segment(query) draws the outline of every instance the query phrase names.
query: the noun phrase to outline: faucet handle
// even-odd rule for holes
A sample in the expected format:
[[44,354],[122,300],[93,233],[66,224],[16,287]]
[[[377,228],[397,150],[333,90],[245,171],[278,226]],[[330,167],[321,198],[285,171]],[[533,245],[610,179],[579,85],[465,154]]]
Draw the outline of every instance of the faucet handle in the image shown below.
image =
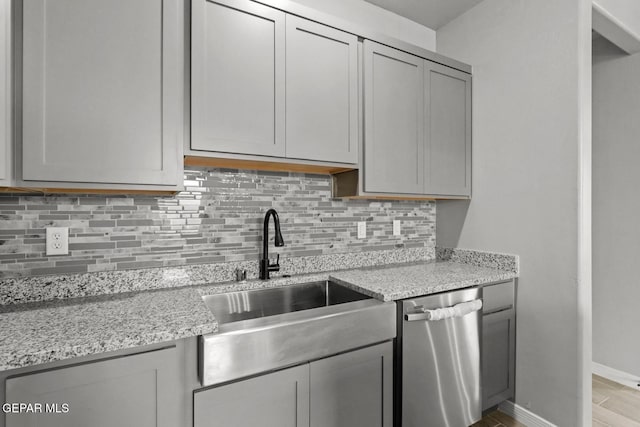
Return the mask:
[[238,268],[236,269],[235,270],[235,278],[237,282],[246,281],[247,277],[247,270],[246,270]]
[[267,267],[268,271],[274,271],[272,272],[278,271],[280,270],[279,259],[279,254],[277,254],[277,258],[275,263],[272,264],[270,260],[267,261]]
[[276,262],[273,264],[272,265],[270,260],[269,262],[271,267],[272,266],[279,266],[279,259],[280,255],[278,254],[276,254],[277,256]]

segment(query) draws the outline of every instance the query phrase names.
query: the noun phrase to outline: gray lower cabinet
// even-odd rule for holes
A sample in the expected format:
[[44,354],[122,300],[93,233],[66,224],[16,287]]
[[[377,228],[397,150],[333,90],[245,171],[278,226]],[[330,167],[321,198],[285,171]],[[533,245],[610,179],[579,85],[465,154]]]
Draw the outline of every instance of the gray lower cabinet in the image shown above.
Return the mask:
[[21,118],[21,180],[28,182],[91,183],[159,186],[171,190],[182,184],[183,114],[183,40],[184,12],[177,0],[68,0],[62,1],[30,0],[22,2],[21,39],[21,85],[18,89]]
[[514,302],[514,282],[508,282],[483,288],[483,297],[484,305],[483,309],[482,358],[482,376],[483,410],[490,408],[506,400],[514,397],[515,389],[515,350],[516,328],[516,314]]
[[273,427],[309,427],[309,369],[307,364],[244,380],[194,393],[194,427],[243,427],[250,426]]
[[391,427],[393,423],[393,347],[391,342],[377,345],[310,363],[310,427]]
[[11,4],[10,0],[0,0],[0,186],[11,186],[12,170],[12,137],[11,112],[12,108],[11,85],[11,63],[10,59],[11,47]]
[[393,414],[393,346],[391,342],[376,345],[315,361],[287,369],[195,392],[194,397],[194,427],[244,427],[248,426],[281,427],[391,427]]
[[285,13],[247,0],[193,0],[192,5],[191,107],[191,149],[196,150],[285,157],[284,133],[285,115],[284,105],[285,83]]
[[60,413],[10,414],[6,416],[6,427],[23,427],[41,425],[52,427],[89,426],[94,427],[131,426],[142,427],[174,427],[181,424],[180,414],[182,393],[177,377],[180,368],[176,348],[173,347],[139,354],[38,372],[6,379],[6,402],[41,403],[43,413],[47,407]]

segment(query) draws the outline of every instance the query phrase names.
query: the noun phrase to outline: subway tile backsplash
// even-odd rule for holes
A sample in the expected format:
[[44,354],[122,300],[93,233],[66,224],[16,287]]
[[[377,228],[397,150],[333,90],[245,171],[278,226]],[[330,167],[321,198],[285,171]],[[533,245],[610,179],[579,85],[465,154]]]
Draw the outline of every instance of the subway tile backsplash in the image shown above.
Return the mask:
[[[0,194],[0,277],[104,271],[236,261],[259,260],[264,212],[272,207],[278,211],[286,246],[281,248],[271,248],[271,254],[280,253],[281,257],[293,257],[402,248],[435,247],[436,204],[429,201],[396,201],[344,200],[331,198],[331,180],[329,176],[291,173],[244,171],[225,169],[190,169],[185,172],[185,191],[170,197],[146,196],[52,196]],[[47,256],[45,252],[45,229],[48,225],[70,227],[69,256]],[[367,239],[357,239],[356,221],[367,221]],[[395,218],[401,220],[402,236],[392,236],[392,222]]]

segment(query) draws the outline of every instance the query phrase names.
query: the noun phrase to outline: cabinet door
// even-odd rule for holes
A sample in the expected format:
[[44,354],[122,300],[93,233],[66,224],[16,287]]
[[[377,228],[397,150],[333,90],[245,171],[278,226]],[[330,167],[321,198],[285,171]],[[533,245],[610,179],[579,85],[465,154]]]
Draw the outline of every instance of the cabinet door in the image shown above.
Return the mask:
[[156,351],[26,375],[7,379],[6,384],[6,402],[41,403],[44,412],[46,403],[64,413],[63,404],[68,404],[68,413],[21,414],[17,415],[7,414],[6,427],[46,426],[51,427],[88,426],[95,427],[130,426],[143,427],[173,427],[181,423],[179,405],[182,391],[178,385],[179,366],[175,347]]
[[471,75],[429,61],[425,61],[424,71],[425,107],[425,184],[425,193],[436,195],[471,196]]
[[194,427],[244,427],[249,426],[272,427],[309,427],[309,365],[305,364],[300,366],[197,392],[194,395]]
[[514,396],[515,386],[515,309],[510,309],[489,314],[483,316],[482,368],[482,374],[483,410],[490,408]]
[[285,63],[284,57],[285,39],[285,16],[283,12],[245,0],[227,1],[193,0],[192,5],[192,53],[191,98],[192,102],[191,119],[191,149],[200,150],[285,157],[284,137]]
[[176,185],[182,181],[181,170],[182,157],[181,60],[180,2],[173,0],[55,0],[31,0],[23,2],[22,169],[23,180],[129,184]]
[[364,46],[364,187],[365,192],[399,193],[420,194],[424,191],[423,173],[424,149],[423,132],[424,128],[423,99],[423,60],[412,55],[366,40]]
[[391,427],[393,422],[393,347],[391,342],[381,344],[310,363],[310,427]]
[[11,82],[10,78],[11,68],[10,51],[11,29],[11,13],[10,0],[0,0],[0,186],[6,186],[10,185],[11,175],[12,147],[11,130],[12,130],[10,113],[11,111]]
[[286,157],[291,158],[350,163],[358,163],[358,90],[357,37],[352,35],[287,14],[286,43]]

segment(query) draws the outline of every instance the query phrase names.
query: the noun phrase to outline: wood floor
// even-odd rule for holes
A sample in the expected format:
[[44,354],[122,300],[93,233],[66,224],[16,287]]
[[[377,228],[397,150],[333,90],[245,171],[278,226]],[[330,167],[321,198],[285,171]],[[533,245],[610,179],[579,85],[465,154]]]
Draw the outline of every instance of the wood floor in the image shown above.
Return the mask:
[[473,425],[472,427],[526,427],[525,425],[513,419],[507,415],[503,413],[498,411],[493,412],[488,414],[481,420]]
[[592,404],[593,427],[640,427],[640,391],[622,385],[596,375],[592,375]]
[[[593,427],[640,427],[640,390],[633,389],[593,374],[592,379],[592,407]],[[494,411],[486,416],[471,427],[527,427],[498,411]]]

